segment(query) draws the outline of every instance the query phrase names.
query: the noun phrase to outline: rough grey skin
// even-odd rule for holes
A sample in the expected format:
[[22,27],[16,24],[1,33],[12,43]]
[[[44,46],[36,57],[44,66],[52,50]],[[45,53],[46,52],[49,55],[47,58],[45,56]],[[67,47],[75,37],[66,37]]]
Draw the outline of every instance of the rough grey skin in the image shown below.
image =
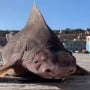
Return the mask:
[[27,70],[36,74],[44,78],[53,79],[58,79],[63,77],[68,76],[72,74],[76,71],[76,61],[72,54],[67,51],[59,40],[58,38],[50,28],[49,28],[40,12],[36,7],[35,5],[34,5],[31,12],[30,17],[24,29],[15,35],[10,38],[10,39],[6,45],[1,51],[3,62],[3,66],[0,67],[0,75],[3,76],[8,73],[8,74],[15,75],[21,75],[26,73],[26,69]]

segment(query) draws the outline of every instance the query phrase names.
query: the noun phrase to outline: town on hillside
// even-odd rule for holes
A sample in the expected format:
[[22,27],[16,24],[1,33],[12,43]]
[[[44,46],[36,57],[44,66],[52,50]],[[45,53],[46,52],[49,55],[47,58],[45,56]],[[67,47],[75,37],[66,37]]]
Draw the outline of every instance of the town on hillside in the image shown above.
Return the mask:
[[[88,53],[88,51],[86,49],[86,37],[89,36],[90,36],[90,28],[85,29],[87,30],[79,29],[73,29],[67,28],[64,30],[53,30],[58,37],[65,47],[67,49],[72,52],[77,52]],[[8,39],[15,35],[18,31],[19,33],[19,30],[0,30],[0,44],[1,48],[3,46],[5,46],[6,42],[7,44]]]

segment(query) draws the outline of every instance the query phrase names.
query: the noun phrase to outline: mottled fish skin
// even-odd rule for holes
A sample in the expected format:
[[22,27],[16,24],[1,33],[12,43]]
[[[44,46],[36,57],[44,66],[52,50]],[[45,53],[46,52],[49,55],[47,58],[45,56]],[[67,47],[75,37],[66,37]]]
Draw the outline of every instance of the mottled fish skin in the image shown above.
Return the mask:
[[[54,79],[58,79],[63,77],[68,76],[72,74],[76,71],[76,61],[74,57],[74,56],[65,49],[63,45],[55,34],[46,23],[41,13],[37,8],[34,4],[29,18],[25,27],[19,32],[13,36],[12,37],[1,51],[3,60],[3,65],[4,66],[0,67],[0,73],[8,68],[9,69],[10,67],[13,68],[14,74],[20,75],[25,73],[26,70],[28,70],[28,74],[30,72],[32,72],[44,78]],[[2,76],[6,74],[1,75]],[[19,68],[20,70],[17,69]]]

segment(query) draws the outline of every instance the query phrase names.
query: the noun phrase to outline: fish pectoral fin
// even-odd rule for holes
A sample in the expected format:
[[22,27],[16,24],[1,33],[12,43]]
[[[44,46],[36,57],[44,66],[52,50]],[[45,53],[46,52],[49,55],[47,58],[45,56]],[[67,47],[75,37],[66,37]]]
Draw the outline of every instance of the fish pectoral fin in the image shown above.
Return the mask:
[[6,68],[2,70],[0,70],[0,77],[3,77],[7,75],[12,75],[14,73],[14,69],[11,67],[7,68]]
[[76,75],[90,75],[90,72],[89,72],[80,66],[78,64],[77,67],[75,68],[77,68],[75,73],[73,74]]

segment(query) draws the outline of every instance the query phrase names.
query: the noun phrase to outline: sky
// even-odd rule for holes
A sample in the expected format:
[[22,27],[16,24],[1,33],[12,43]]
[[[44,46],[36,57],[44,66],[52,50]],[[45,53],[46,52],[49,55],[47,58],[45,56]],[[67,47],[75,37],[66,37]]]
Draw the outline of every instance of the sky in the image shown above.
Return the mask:
[[[36,0],[36,4],[37,6],[40,10],[45,19],[45,20],[50,27],[51,29],[55,30],[59,30],[68,28],[75,29],[79,28],[84,29],[90,28],[90,0]],[[30,14],[30,12],[32,8],[34,1],[35,0],[0,0],[0,30],[21,30],[25,25]]]

